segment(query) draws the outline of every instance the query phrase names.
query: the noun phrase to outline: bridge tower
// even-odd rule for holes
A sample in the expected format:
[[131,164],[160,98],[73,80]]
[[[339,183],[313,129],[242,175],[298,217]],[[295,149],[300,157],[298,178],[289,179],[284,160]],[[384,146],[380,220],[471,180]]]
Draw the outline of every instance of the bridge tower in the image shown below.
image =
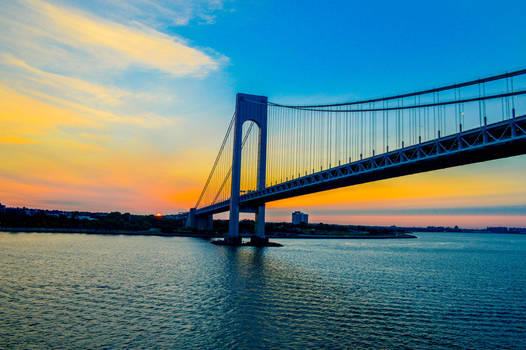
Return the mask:
[[[239,93],[236,97],[236,103],[234,127],[233,150],[231,188],[229,228],[228,234],[225,240],[227,244],[241,244],[241,239],[239,232],[239,221],[240,205],[240,190],[242,146],[242,126],[247,121],[252,121],[259,127],[258,142],[257,179],[257,190],[265,189],[266,175],[267,130],[267,97]],[[255,234],[252,238],[253,243],[260,244],[269,241],[265,234],[265,204],[261,203],[251,210],[255,212]]]

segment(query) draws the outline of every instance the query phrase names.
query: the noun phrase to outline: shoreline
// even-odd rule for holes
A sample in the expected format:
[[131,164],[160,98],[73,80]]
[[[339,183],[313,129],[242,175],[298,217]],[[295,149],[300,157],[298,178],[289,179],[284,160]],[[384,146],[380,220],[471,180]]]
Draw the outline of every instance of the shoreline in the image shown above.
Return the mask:
[[220,235],[184,232],[174,232],[166,233],[159,231],[139,231],[117,230],[82,229],[68,228],[24,228],[0,227],[0,232],[17,233],[59,233],[82,234],[114,235],[139,236],[148,236],[171,237],[180,237],[178,236],[187,237],[210,238],[217,238],[224,237]]
[[[188,237],[212,239],[215,238],[224,238],[223,234],[196,233],[186,232],[175,232],[165,233],[158,231],[137,231],[115,230],[82,229],[66,228],[26,228],[4,227],[0,227],[0,232],[15,233],[58,233],[81,234],[115,235],[136,236],[176,237]],[[270,235],[269,238],[274,239],[397,239],[418,238],[412,234],[400,233],[390,235],[388,234],[377,235],[367,234],[331,235],[317,235],[307,234],[285,235]],[[249,238],[252,236],[241,234],[241,238]]]

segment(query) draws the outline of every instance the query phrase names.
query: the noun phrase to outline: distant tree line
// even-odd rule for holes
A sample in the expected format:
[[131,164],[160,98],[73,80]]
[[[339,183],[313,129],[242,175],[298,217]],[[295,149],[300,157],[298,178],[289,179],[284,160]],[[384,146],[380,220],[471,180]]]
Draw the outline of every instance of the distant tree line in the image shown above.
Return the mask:
[[62,228],[104,230],[146,231],[153,228],[161,230],[163,232],[172,232],[178,228],[182,227],[183,223],[175,219],[158,217],[151,215],[135,215],[127,213],[113,212],[104,215],[98,214],[92,214],[91,219],[86,219],[84,215],[77,215],[71,212],[71,215],[57,214],[51,214],[45,211],[40,211],[30,214],[26,213],[26,210],[19,208],[8,208],[0,211],[0,227],[33,228]]

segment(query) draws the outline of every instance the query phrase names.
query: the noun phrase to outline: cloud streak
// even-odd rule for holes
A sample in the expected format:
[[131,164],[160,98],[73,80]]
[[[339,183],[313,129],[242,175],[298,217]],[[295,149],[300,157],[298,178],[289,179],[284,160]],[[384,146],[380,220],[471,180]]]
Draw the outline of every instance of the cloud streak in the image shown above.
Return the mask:
[[120,98],[125,95],[130,95],[126,92],[117,88],[107,88],[103,86],[90,83],[84,80],[47,72],[30,65],[24,61],[9,54],[0,55],[0,62],[15,67],[20,68],[32,75],[28,76],[30,80],[58,88],[68,90],[76,90],[90,95],[110,105],[116,105],[121,103]]
[[40,92],[27,89],[21,89],[24,94],[48,101],[71,110],[76,111],[93,119],[102,122],[129,124],[136,125],[149,128],[162,126],[170,124],[175,120],[152,114],[144,115],[140,117],[134,116],[126,116],[118,115],[108,111],[100,110],[86,106],[85,105],[69,101],[56,97]]
[[127,17],[141,19],[141,21],[157,23],[159,20],[180,26],[188,25],[192,22],[196,22],[200,24],[213,24],[215,21],[215,12],[223,9],[225,1],[221,0],[193,0],[189,1],[157,0],[113,0],[112,2],[96,0],[91,1],[100,8],[102,5],[114,9],[115,15],[121,13],[125,13]]
[[146,26],[137,23],[133,26],[112,22],[96,16],[76,10],[63,8],[38,0],[24,0],[24,4],[31,11],[36,22],[31,29],[34,34],[44,40],[52,40],[55,44],[62,45],[85,53],[99,61],[104,65],[122,68],[133,66],[139,66],[160,71],[177,77],[184,76],[194,76],[201,77],[219,68],[219,61],[202,51],[190,46],[180,38],[168,35]]
[[[359,209],[337,209],[333,208],[327,209],[314,208],[309,210],[309,214],[326,217],[339,216],[362,216],[371,215],[375,216],[398,215],[446,215],[450,216],[469,215],[478,215],[482,216],[489,215],[497,215],[512,216],[517,215],[526,216],[526,205],[516,205],[514,206],[485,206],[463,207],[422,208],[381,208]],[[271,211],[276,215],[289,215],[294,208],[287,210],[281,208]]]

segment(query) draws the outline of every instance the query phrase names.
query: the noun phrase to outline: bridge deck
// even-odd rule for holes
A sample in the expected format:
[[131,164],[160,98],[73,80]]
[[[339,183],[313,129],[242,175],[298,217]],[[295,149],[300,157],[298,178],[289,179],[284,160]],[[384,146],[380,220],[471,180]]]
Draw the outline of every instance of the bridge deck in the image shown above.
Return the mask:
[[[268,202],[348,186],[384,179],[462,165],[519,155],[526,153],[526,114],[512,119],[465,131],[378,155],[331,168],[268,187],[262,190],[248,193],[240,196],[240,204],[248,208],[254,207],[259,203]],[[195,214],[213,214],[228,211],[230,201],[226,200],[206,207],[199,208]]]

